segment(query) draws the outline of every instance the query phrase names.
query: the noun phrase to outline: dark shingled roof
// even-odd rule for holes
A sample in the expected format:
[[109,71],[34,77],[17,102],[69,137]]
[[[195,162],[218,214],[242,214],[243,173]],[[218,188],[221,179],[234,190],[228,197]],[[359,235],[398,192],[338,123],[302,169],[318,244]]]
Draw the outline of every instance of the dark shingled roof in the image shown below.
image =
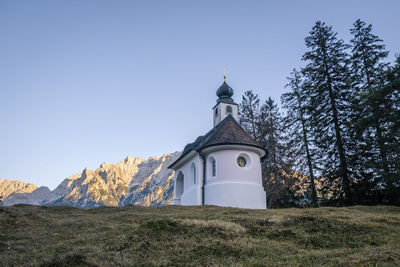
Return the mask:
[[232,115],[229,115],[215,127],[208,132],[204,135],[199,137],[192,143],[186,145],[180,157],[173,163],[169,167],[169,168],[186,156],[190,151],[194,150],[198,151],[207,147],[218,145],[226,145],[230,144],[239,145],[247,145],[260,148],[264,150],[260,145],[249,136],[233,117]]

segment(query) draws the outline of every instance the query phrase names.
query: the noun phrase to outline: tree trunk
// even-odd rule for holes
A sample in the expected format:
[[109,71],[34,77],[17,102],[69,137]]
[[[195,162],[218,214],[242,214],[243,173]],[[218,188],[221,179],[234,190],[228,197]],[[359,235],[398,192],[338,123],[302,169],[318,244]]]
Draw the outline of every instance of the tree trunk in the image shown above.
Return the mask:
[[340,130],[340,127],[337,112],[335,100],[333,93],[333,91],[331,85],[330,85],[328,89],[329,91],[331,106],[332,108],[333,118],[335,129],[335,133],[337,141],[337,147],[338,149],[341,168],[342,178],[342,183],[345,195],[346,200],[350,205],[352,202],[352,198],[350,190],[350,185],[348,173],[347,163],[345,154],[344,147]]
[[313,207],[318,207],[316,190],[313,172],[312,162],[308,144],[307,131],[303,114],[303,111],[301,107],[301,102],[300,97],[301,96],[297,95],[298,101],[298,106],[300,113],[300,117],[302,125],[303,135],[303,141],[305,146],[307,159],[311,183],[312,195],[312,203]]
[[391,184],[390,177],[390,172],[389,165],[388,163],[386,150],[382,134],[382,131],[378,121],[377,121],[375,127],[376,125],[378,143],[379,147],[380,156],[382,161],[382,167],[385,173],[385,177],[384,179],[387,184],[387,185]]
[[334,124],[337,147],[339,155],[340,162],[340,166],[342,177],[342,184],[344,191],[346,200],[348,204],[352,204],[352,197],[350,187],[350,181],[348,171],[346,156],[341,134],[337,108],[336,107],[336,100],[333,91],[333,86],[331,76],[330,76],[326,58],[326,51],[323,51],[324,55],[325,74],[327,79],[327,83],[329,96],[330,100]]
[[[381,158],[381,162],[382,168],[384,171],[385,181],[388,185],[391,184],[390,177],[390,171],[387,158],[387,151],[384,142],[382,134],[382,130],[378,120],[376,121],[375,122],[375,126],[377,134],[377,140],[379,148],[379,153]],[[364,70],[366,74],[368,88],[370,89],[372,88],[371,79],[371,75],[366,63],[367,61],[365,55],[365,53],[363,53],[363,58]],[[375,119],[380,117],[376,114],[376,110],[374,109],[373,111]]]

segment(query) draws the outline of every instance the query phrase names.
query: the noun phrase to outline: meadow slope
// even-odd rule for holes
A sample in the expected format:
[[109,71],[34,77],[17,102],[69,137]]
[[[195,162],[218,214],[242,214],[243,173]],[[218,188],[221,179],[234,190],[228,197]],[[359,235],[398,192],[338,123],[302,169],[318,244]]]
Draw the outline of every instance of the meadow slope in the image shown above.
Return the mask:
[[376,265],[400,266],[400,207],[380,206],[375,207],[357,206],[345,208],[291,209],[275,209],[260,211],[207,206],[199,207],[179,207],[175,206],[151,207],[126,206],[122,207],[102,207],[85,210],[71,207],[45,207],[25,205],[19,205],[8,207],[0,207],[0,266],[26,265],[49,266],[103,266],[128,265],[143,266],[176,265],[180,266],[197,265],[251,266],[272,265]]

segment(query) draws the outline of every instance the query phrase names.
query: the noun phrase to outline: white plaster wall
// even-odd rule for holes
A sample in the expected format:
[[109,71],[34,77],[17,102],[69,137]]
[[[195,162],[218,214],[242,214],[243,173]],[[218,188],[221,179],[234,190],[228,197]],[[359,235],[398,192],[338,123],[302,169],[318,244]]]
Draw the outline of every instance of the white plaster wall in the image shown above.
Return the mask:
[[[239,182],[254,183],[260,185],[262,185],[261,167],[259,155],[255,152],[244,150],[228,149],[230,150],[221,150],[209,153],[206,158],[215,157],[217,164],[216,173],[216,177],[211,177],[211,165],[206,167],[208,170],[206,178],[206,184],[211,184],[215,182],[228,181]],[[249,156],[250,160],[244,168],[240,167],[237,163],[237,158],[243,153]]]
[[[205,204],[210,205],[256,209],[266,209],[266,195],[262,185],[262,180],[260,158],[258,153],[244,149],[227,149],[210,152],[206,157],[207,164],[206,169]],[[198,155],[196,155],[182,166],[176,173],[174,179],[175,185],[177,176],[181,170],[184,175],[184,192],[180,199],[175,198],[176,188],[174,188],[174,198],[171,204],[182,205],[202,205],[202,194],[201,190],[203,175],[203,159]],[[196,164],[197,172],[197,183],[193,185],[193,180],[190,174],[190,168],[193,162]],[[240,167],[237,163],[237,158],[243,154],[247,155],[249,159],[245,167]],[[216,161],[216,176],[212,177],[210,157],[213,157]]]
[[256,184],[251,184],[232,182],[223,182],[221,183],[215,183],[211,185],[206,184],[205,189],[205,196],[206,194],[205,203],[207,205],[212,205],[230,207],[234,207],[250,209],[266,209],[266,196],[265,192],[262,187]]
[[[187,162],[178,170],[176,172],[174,179],[174,184],[175,186],[177,177],[180,171],[182,171],[184,175],[184,191],[179,200],[176,194],[176,189],[174,185],[174,194],[172,204],[179,205],[202,205],[201,198],[201,190],[203,175],[203,162],[200,156],[197,155],[191,159]],[[191,176],[190,169],[193,162],[196,166],[196,184],[194,184]]]
[[[213,115],[214,121],[213,119],[214,124],[213,124],[215,128],[215,126],[229,115],[226,111],[226,106],[231,106],[232,108],[232,115],[235,119],[237,121],[239,120],[238,115],[238,105],[234,104],[223,103],[219,103],[216,107],[213,108]],[[219,115],[215,116],[215,111],[218,107],[218,114]]]
[[221,121],[229,115],[229,113],[226,113],[226,106],[231,106],[232,108],[232,116],[236,119],[234,120],[238,121],[238,106],[236,104],[232,104],[222,103],[220,104],[221,108]]
[[[207,171],[205,191],[205,204],[211,205],[226,206],[245,208],[262,209],[266,209],[266,197],[265,192],[262,186],[262,180],[260,159],[258,154],[251,151],[229,149],[231,150],[222,150],[213,152],[207,155]],[[237,163],[237,157],[244,153],[250,157],[250,162],[247,162],[246,166],[242,168]],[[210,157],[214,157],[217,165],[215,178],[211,176],[211,167],[209,159]]]
[[[216,105],[213,109],[213,127],[215,127],[221,120],[221,113],[220,104]],[[216,116],[215,112],[217,108],[218,109],[218,113]]]

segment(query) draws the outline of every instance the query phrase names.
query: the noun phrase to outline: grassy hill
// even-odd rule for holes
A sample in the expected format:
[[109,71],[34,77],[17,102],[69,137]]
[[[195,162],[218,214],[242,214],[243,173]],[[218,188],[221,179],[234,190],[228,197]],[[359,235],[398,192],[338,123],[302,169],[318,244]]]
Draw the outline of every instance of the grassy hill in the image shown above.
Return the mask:
[[348,208],[287,209],[277,209],[261,211],[214,207],[184,207],[170,206],[155,208],[127,206],[123,207],[106,207],[84,210],[68,207],[44,207],[19,205],[11,207],[0,207],[0,265],[82,266],[127,265],[225,265],[229,266],[268,265],[400,265],[400,207],[380,206],[376,207],[356,206]]

